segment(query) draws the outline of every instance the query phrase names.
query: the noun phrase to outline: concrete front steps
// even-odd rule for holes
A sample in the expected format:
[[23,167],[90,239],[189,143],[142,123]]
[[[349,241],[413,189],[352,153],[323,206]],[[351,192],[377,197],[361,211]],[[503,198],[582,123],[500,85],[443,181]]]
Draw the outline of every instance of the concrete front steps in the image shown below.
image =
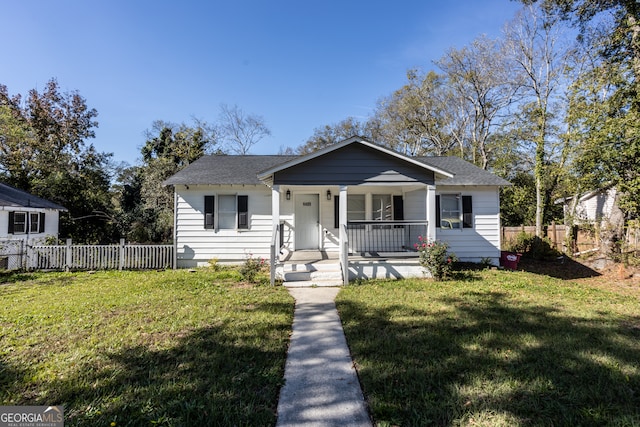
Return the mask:
[[283,264],[279,264],[276,268],[276,280],[282,280],[285,287],[312,287],[317,286],[334,287],[343,285],[342,274],[339,262],[328,262],[324,261],[315,263],[299,263],[293,262]]
[[[283,281],[284,287],[343,286],[340,264],[337,260],[324,260],[317,262],[288,262],[280,264],[276,267],[276,279]],[[370,258],[356,257],[349,260],[349,281],[375,279],[398,279],[416,277],[425,277],[423,270],[417,258]]]

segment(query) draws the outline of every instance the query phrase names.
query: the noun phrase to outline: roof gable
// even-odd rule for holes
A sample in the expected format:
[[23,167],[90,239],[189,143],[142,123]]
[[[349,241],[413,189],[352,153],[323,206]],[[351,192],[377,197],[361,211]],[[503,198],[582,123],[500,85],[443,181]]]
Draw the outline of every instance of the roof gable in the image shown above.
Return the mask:
[[325,151],[321,156],[306,156],[284,165],[280,165],[270,174],[264,174],[275,184],[284,185],[338,185],[391,184],[426,183],[433,184],[435,180],[434,171],[424,164],[408,161],[404,158],[389,154],[369,144],[351,143],[341,145],[332,150]]
[[[368,181],[399,182],[403,180],[400,175],[409,170],[413,170],[413,177],[405,176],[410,181],[416,181],[416,174],[426,176],[432,181],[435,174],[445,177],[452,177],[453,175],[447,171],[416,160],[370,142],[360,137],[353,137],[339,143],[331,145],[315,152],[297,158],[264,171],[257,176],[263,181],[284,184],[284,177],[290,175],[299,175],[300,165],[304,164],[304,169],[310,174],[308,168],[314,169],[313,173],[326,176],[331,173],[336,174],[344,179],[344,175],[350,172],[352,176],[349,182],[342,181],[343,184],[363,183]],[[384,171],[385,163],[389,166],[394,165],[404,172],[400,172],[393,169]],[[355,178],[357,168],[370,168],[366,171],[360,171],[360,178]],[[319,170],[319,165],[332,172]],[[330,184],[332,180],[326,181],[322,184]],[[317,180],[308,177],[307,179]]]

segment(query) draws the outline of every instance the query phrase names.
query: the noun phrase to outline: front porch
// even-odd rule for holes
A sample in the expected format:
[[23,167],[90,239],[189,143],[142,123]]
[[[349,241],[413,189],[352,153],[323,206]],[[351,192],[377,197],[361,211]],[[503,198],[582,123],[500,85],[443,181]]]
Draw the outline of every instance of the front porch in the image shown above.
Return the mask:
[[[278,258],[274,272],[274,280],[281,281],[285,287],[332,286],[340,286],[347,283],[344,279],[345,275],[343,271],[339,253],[334,251],[314,250],[303,250],[290,252],[285,250]],[[423,269],[420,265],[417,252],[365,252],[357,254],[350,254],[348,258],[347,271],[348,281],[374,279],[399,279],[413,277],[424,277]]]

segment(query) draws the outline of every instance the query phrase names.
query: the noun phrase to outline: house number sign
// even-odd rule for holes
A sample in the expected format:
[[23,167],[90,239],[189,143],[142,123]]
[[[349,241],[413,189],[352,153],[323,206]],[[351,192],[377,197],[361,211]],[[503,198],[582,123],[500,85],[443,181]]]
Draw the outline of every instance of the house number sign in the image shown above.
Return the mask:
[[303,206],[310,206],[313,204],[310,202],[303,202]]

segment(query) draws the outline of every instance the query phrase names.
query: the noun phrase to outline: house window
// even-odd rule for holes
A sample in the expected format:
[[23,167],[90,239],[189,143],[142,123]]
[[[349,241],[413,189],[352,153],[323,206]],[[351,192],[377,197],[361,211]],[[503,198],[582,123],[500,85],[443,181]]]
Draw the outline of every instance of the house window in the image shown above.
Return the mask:
[[[403,200],[401,195],[372,195],[372,220],[404,220]],[[347,195],[347,221],[365,220],[367,218],[366,209],[365,195]],[[334,227],[338,229],[339,223],[339,196],[334,196]]]
[[30,217],[29,226],[30,233],[39,233],[40,231],[40,223],[39,219],[40,215],[37,213],[30,213]]
[[458,194],[443,194],[436,196],[436,226],[445,229],[450,229],[473,228],[472,200],[472,196],[462,196]]
[[216,205],[216,196],[205,196],[205,221],[204,225],[205,229],[249,229],[248,202],[248,196],[244,195],[218,195]]
[[37,234],[45,232],[45,213],[41,212],[33,212],[29,213],[25,212],[9,212],[8,234]]
[[236,195],[219,195],[218,200],[218,229],[234,229],[236,225]]
[[366,219],[365,202],[365,195],[347,195],[347,221],[364,220]]
[[372,220],[392,220],[392,199],[391,195],[378,195],[374,194],[372,197]]
[[23,212],[15,212],[13,218],[13,234],[23,234],[27,232],[27,213]]

